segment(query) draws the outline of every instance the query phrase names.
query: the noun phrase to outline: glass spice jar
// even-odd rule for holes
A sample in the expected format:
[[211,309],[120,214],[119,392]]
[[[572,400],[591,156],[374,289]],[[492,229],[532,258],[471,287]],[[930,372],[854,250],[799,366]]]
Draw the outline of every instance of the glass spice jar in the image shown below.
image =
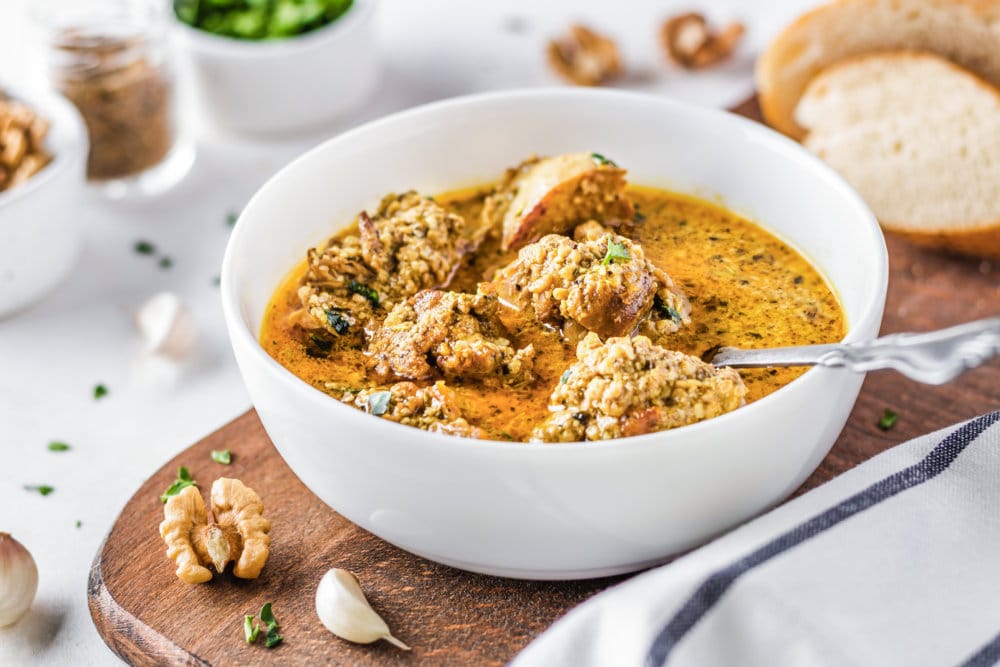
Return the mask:
[[180,180],[191,166],[194,156],[193,146],[179,139],[176,119],[175,82],[169,59],[164,3],[153,0],[46,0],[35,7],[36,16],[48,32],[48,69],[53,85],[78,108],[87,127],[90,143],[87,170],[87,179],[111,197],[121,197],[136,191],[149,195],[161,192]]

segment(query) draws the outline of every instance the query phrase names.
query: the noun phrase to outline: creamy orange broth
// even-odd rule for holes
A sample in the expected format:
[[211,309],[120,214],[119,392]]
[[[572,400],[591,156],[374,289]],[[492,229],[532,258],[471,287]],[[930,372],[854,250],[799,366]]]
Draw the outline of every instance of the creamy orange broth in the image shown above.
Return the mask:
[[[822,276],[796,251],[760,227],[720,207],[698,199],[652,188],[629,186],[628,194],[638,210],[635,222],[617,231],[642,245],[647,258],[669,273],[691,300],[691,324],[659,342],[663,346],[698,356],[717,346],[764,347],[835,342],[844,336],[846,325],[841,306]],[[551,332],[537,331],[512,338],[516,349],[532,343],[537,351],[534,370],[538,379],[528,388],[486,387],[478,383],[448,382],[455,390],[463,416],[498,440],[527,441],[534,426],[546,416],[548,395],[565,368],[575,360],[575,347]],[[271,299],[263,321],[260,341],[265,350],[287,369],[323,392],[325,382],[356,386],[366,385],[367,374],[363,350],[335,350],[326,358],[311,358],[285,322],[299,304],[296,291],[307,266],[304,259],[283,281]],[[449,289],[475,293],[476,285],[515,257],[517,252],[502,252],[498,233],[465,260]],[[805,368],[740,370],[751,402],[767,395],[801,375]],[[470,219],[477,219],[487,189],[457,191],[434,198]],[[356,233],[356,223],[340,234]]]

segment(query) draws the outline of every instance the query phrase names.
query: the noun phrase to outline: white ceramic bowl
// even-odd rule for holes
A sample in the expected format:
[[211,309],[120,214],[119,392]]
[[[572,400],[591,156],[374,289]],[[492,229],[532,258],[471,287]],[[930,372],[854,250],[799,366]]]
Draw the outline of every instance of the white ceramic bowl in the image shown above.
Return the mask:
[[265,306],[279,281],[305,253],[386,193],[411,188],[433,193],[491,180],[528,155],[598,150],[628,169],[631,182],[713,197],[777,233],[808,255],[837,288],[849,321],[848,342],[877,336],[887,287],[887,258],[883,237],[871,212],[838,175],[793,142],[757,124],[729,114],[647,96],[600,90],[540,90],[481,95],[433,104],[378,120],[328,141],[283,169],[257,193],[241,215],[226,251],[222,274],[223,307],[234,351],[259,417],[284,459],[307,486],[338,512],[389,542],[430,559],[472,571],[526,578],[584,578],[638,570],[694,545],[770,507],[788,495],[815,469],[841,431],[862,383],[862,375],[816,368],[768,397],[726,415],[671,431],[600,443],[535,445],[470,440],[428,433],[373,417],[336,401],[292,375],[266,354],[257,341]]
[[317,127],[359,106],[374,89],[378,73],[373,24],[376,0],[354,0],[352,7],[337,20],[319,29],[288,39],[262,41],[242,40],[214,35],[174,20],[180,41],[187,55],[201,107],[218,125],[235,131],[258,134],[279,134]]
[[82,231],[79,215],[80,204],[84,197],[86,160],[88,152],[88,139],[82,119],[73,105],[62,97],[47,91],[32,91],[4,88],[8,96],[23,102],[51,124],[45,143],[53,159],[45,168],[23,183],[0,193],[0,317],[6,316],[41,299],[68,274],[78,254]]

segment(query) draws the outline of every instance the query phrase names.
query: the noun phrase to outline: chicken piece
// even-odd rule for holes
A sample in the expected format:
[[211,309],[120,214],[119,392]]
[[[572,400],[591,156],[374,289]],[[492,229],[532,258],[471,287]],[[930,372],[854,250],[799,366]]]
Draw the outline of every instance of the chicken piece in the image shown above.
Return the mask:
[[496,381],[511,385],[521,385],[532,381],[534,349],[531,345],[516,351],[508,339],[501,336],[502,328],[496,314],[498,304],[495,298],[484,296],[434,290],[426,290],[407,300],[396,305],[372,336],[367,351],[375,374],[382,378],[430,379],[438,376],[486,381]]
[[550,416],[534,430],[532,441],[563,442],[599,440],[643,434],[681,426],[717,416],[742,406],[745,402],[746,389],[738,372],[730,368],[717,368],[695,357],[656,346],[645,336],[611,338],[604,343],[592,332],[577,345],[577,361],[567,369],[551,394],[549,404]]
[[411,191],[401,195],[391,195],[384,197],[373,217],[362,211],[359,217],[359,234],[333,238],[324,248],[309,250],[308,269],[298,293],[304,310],[299,311],[297,323],[307,330],[325,329],[326,333],[355,345],[376,325],[379,318],[396,304],[424,289],[447,286],[465,254],[476,248],[480,239],[477,234],[472,234],[464,218],[447,210],[428,198]]
[[486,438],[485,431],[468,423],[462,416],[453,391],[441,380],[424,388],[412,382],[398,382],[384,389],[365,389],[354,391],[332,384],[327,384],[327,390],[344,402],[377,416],[406,425],[430,431],[463,437]]
[[[496,273],[491,282],[480,284],[480,293],[497,296],[502,306],[497,313],[507,329],[517,332],[539,324],[561,329],[569,336],[574,329],[594,331],[602,337],[627,335],[633,332],[644,317],[665,321],[676,330],[687,318],[690,308],[682,293],[676,291],[669,276],[646,259],[642,247],[624,237],[608,232],[594,239],[597,223],[582,225],[581,241],[553,234],[521,249],[516,260]],[[654,307],[661,292],[674,308],[672,312]]]
[[503,250],[516,249],[552,233],[564,233],[579,223],[594,218],[610,223],[622,219],[630,219],[633,214],[632,206],[624,192],[626,171],[597,153],[579,153],[540,159],[533,158],[508,171],[503,181],[487,199],[482,212],[484,227],[501,224]]

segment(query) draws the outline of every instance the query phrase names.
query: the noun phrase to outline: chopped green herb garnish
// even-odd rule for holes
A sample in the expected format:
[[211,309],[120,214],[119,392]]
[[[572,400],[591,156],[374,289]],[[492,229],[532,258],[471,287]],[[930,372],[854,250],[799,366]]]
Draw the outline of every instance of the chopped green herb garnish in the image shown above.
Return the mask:
[[615,261],[627,261],[631,259],[628,249],[621,243],[617,242],[609,235],[608,237],[607,250],[606,254],[602,261],[602,265],[607,265]]
[[64,442],[57,441],[53,441],[48,444],[48,450],[54,452],[62,452],[67,451],[71,449],[70,445]]
[[371,288],[356,280],[351,280],[348,286],[350,291],[356,294],[359,294],[376,306],[379,306],[379,294],[375,289]]
[[333,330],[338,334],[341,335],[347,332],[350,322],[340,313],[342,312],[335,309],[325,310],[328,323]]
[[212,284],[217,287],[220,286],[221,282],[221,276],[214,276],[212,279]]
[[617,164],[600,153],[593,152],[589,155],[594,162],[599,165],[607,165],[617,167]]
[[228,448],[224,450],[212,450],[210,455],[212,460],[217,463],[227,465],[231,464],[231,452]]
[[75,525],[76,528],[78,529],[82,527],[82,521],[80,520],[76,520]]
[[318,29],[338,19],[353,5],[351,0],[173,0],[174,13],[180,21],[207,32],[226,37],[248,40],[261,40],[287,38]]
[[188,468],[181,466],[178,471],[177,479],[172,483],[160,497],[160,500],[165,504],[169,498],[178,494],[185,488],[192,486],[197,486],[197,483],[192,479]]
[[26,485],[22,488],[27,491],[36,492],[45,497],[55,491],[54,487],[47,485]]
[[246,643],[251,644],[255,642],[259,634],[261,628],[259,623],[254,624],[255,615],[251,615],[245,615],[244,628]]
[[173,265],[173,260],[168,256],[164,256],[160,258],[158,265],[162,269],[170,269]]
[[560,384],[565,384],[568,380],[572,373],[570,369],[567,369],[561,374],[560,379]]
[[512,435],[510,433],[506,432],[501,432],[501,437],[508,441],[513,441],[514,439]]
[[370,413],[377,416],[381,416],[387,412],[391,394],[389,391],[381,391],[370,394],[368,398],[368,404]]
[[156,250],[155,246],[151,242],[143,240],[139,240],[134,245],[134,251],[139,254],[150,255],[154,254]]
[[93,390],[93,396],[96,401],[108,395],[109,391],[105,385],[101,384],[96,384]]
[[886,408],[883,415],[878,422],[878,428],[884,431],[890,430],[896,423],[898,419],[898,414],[888,408]]
[[231,211],[226,214],[226,223],[229,227],[233,227],[237,223],[239,216],[238,212]]
[[262,622],[266,624],[267,628],[265,639],[265,648],[271,648],[280,643],[283,639],[278,633],[279,626],[273,614],[270,602],[266,602],[262,607],[259,615]]
[[682,323],[682,317],[678,311],[672,306],[666,303],[657,295],[654,299],[654,308],[659,312],[675,322],[676,323]]
[[633,221],[637,223],[643,223],[647,218],[647,216],[637,210],[633,214]]

